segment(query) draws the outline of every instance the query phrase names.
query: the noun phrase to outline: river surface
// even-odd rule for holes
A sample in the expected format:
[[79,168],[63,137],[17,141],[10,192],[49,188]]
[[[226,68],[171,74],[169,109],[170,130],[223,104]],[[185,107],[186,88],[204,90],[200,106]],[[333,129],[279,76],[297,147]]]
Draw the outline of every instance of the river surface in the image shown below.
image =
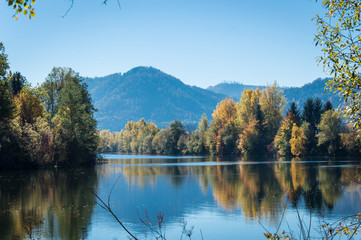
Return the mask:
[[[97,204],[96,193],[105,203],[109,203],[112,210],[129,230],[140,239],[154,239],[154,234],[144,223],[152,222],[154,227],[168,239],[187,239],[187,234],[191,233],[192,239],[212,240],[217,239],[265,239],[264,233],[286,230],[299,237],[299,229],[300,218],[311,231],[312,236],[318,236],[321,223],[334,221],[344,216],[361,212],[361,196],[360,185],[351,180],[361,166],[358,159],[328,159],[324,158],[290,159],[223,157],[188,157],[142,156],[106,154],[102,163],[91,169],[65,170],[61,169],[26,172],[18,171],[0,173],[0,239],[128,239],[128,235],[121,228],[112,215]],[[157,218],[162,215],[161,229],[157,228]]]

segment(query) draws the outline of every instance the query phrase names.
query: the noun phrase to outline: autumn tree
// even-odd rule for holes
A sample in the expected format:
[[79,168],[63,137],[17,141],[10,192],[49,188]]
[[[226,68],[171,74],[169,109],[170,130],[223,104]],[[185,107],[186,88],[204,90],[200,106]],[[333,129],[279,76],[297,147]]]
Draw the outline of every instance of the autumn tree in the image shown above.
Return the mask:
[[264,119],[267,124],[265,130],[265,141],[266,145],[271,144],[280,126],[283,116],[283,109],[286,103],[285,98],[283,94],[283,90],[280,90],[277,84],[276,83],[262,90],[262,93],[260,97],[260,103],[261,109],[264,115]]
[[297,156],[301,156],[306,154],[306,137],[303,129],[295,124],[294,124],[292,128],[292,132],[290,142],[289,140],[292,155]]
[[259,104],[261,92],[257,89],[255,90],[249,89],[248,91],[246,88],[242,94],[238,107],[237,116],[241,131],[239,135],[238,149],[245,154],[261,154],[265,152],[266,148],[265,135],[265,128],[266,124],[264,119],[264,115]]
[[317,15],[316,19],[318,27],[318,30],[315,38],[316,44],[322,47],[323,56],[319,57],[318,61],[323,64],[324,68],[333,76],[326,84],[329,90],[341,94],[346,104],[344,111],[344,115],[351,118],[356,128],[361,127],[361,115],[359,114],[361,107],[361,80],[359,68],[361,63],[360,44],[361,7],[360,2],[355,0],[323,0],[322,5],[326,10],[324,16]]
[[35,92],[30,89],[26,89],[25,91],[21,91],[15,98],[15,103],[17,111],[16,110],[16,115],[19,119],[23,126],[26,123],[32,124],[35,123],[36,119],[39,117],[43,117],[44,111],[44,109],[40,100],[34,93]]
[[341,140],[341,144],[344,151],[348,154],[352,156],[360,156],[361,152],[361,137],[359,132],[355,130],[354,130],[349,124],[344,127],[344,132],[340,134]]
[[289,114],[284,118],[278,131],[274,139],[274,144],[280,155],[285,156],[291,156],[291,148],[290,141],[292,134],[292,130],[294,123],[291,118],[292,114]]
[[236,149],[236,142],[238,138],[239,131],[239,127],[236,119],[237,115],[237,104],[231,99],[225,99],[218,104],[215,110],[212,115],[213,119],[211,126],[209,130],[208,140],[208,144],[210,148],[210,153],[220,155],[233,153]]

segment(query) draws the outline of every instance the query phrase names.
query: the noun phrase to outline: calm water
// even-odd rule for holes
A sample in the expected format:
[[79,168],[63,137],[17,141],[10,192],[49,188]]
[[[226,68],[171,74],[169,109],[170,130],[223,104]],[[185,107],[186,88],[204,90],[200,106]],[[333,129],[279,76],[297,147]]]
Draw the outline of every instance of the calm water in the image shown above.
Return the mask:
[[187,222],[186,229],[193,229],[192,239],[202,239],[201,232],[205,240],[222,239],[263,239],[264,227],[271,232],[275,232],[282,219],[281,229],[291,230],[297,235],[298,228],[297,211],[306,223],[312,222],[312,231],[315,236],[322,221],[330,222],[346,215],[361,212],[361,195],[360,186],[349,179],[360,166],[356,159],[337,159],[329,160],[314,158],[309,163],[300,159],[282,160],[251,158],[181,157],[128,156],[120,155],[104,155],[106,162],[98,165],[93,169],[82,169],[74,171],[59,169],[52,171],[46,170],[29,173],[17,171],[0,174],[0,239],[77,239],[128,239],[126,234],[109,214],[98,205],[92,190],[107,202],[109,194],[114,186],[110,199],[112,209],[129,229],[141,239],[153,239],[151,233],[146,233],[146,226],[139,221],[140,217],[144,219],[146,211],[150,219],[156,223],[156,218],[160,211],[164,215],[163,230],[166,234],[167,239],[180,239],[183,225]]

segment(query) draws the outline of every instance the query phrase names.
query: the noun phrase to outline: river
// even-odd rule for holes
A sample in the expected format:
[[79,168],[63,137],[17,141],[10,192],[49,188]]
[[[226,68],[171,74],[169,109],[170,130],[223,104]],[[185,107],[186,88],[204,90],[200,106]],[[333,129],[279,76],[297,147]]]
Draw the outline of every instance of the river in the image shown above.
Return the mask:
[[140,219],[146,222],[150,219],[157,228],[157,216],[164,215],[161,231],[167,239],[180,239],[183,232],[183,239],[187,239],[186,233],[192,233],[192,239],[212,240],[217,239],[265,239],[264,233],[285,230],[294,234],[298,239],[300,232],[299,224],[301,219],[310,230],[312,236],[318,236],[321,225],[325,222],[331,222],[348,215],[361,212],[361,195],[360,186],[351,179],[357,172],[361,165],[358,159],[341,158],[276,159],[260,157],[191,157],[145,156],[105,154],[103,162],[90,169],[67,169],[41,170],[29,172],[15,171],[0,173],[0,239],[111,239],[127,239],[127,235],[111,215],[98,205],[94,192],[107,203],[108,199],[113,211],[130,231],[140,239],[154,239],[153,234]]

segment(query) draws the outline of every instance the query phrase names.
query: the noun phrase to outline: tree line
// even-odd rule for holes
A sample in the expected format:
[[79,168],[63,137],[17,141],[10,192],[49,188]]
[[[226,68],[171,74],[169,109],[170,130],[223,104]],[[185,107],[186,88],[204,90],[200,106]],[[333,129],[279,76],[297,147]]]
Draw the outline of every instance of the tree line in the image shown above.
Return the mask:
[[91,102],[91,98],[87,90],[87,86],[79,75],[70,68],[53,68],[43,84],[33,88],[20,73],[9,71],[9,66],[3,45],[0,41],[0,169],[9,168],[29,168],[46,166],[63,165],[74,166],[91,164],[95,163],[98,140],[98,134],[96,128],[96,121],[93,116],[95,109]]
[[239,102],[229,98],[222,101],[218,104],[212,115],[212,122],[203,115],[195,131],[187,131],[184,125],[177,119],[164,129],[159,129],[155,124],[146,122],[143,118],[137,122],[130,121],[125,125],[125,129],[114,133],[107,130],[100,131],[100,137],[99,152],[118,152],[138,154],[185,155],[202,155],[261,154],[276,153],[282,156],[330,155],[342,155],[359,156],[361,152],[361,142],[359,133],[343,121],[339,112],[334,109],[330,101],[324,103],[318,98],[309,98],[305,103],[302,110],[292,101],[284,117],[283,112],[286,103],[283,95],[283,91],[278,88],[277,83],[264,89],[260,90],[245,89]]

